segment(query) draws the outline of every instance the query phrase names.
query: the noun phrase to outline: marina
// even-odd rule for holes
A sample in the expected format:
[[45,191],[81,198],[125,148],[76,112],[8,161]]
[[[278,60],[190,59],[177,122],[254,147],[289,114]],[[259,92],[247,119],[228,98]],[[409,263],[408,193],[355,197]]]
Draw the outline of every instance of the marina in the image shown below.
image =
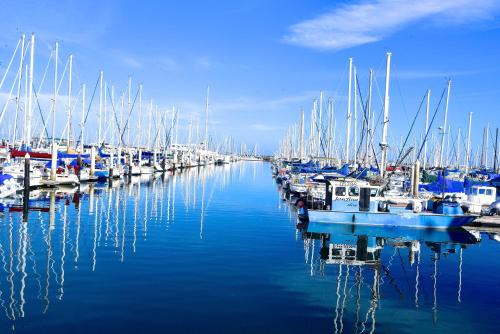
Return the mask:
[[0,42],[0,333],[402,333],[497,333],[500,310],[500,152],[498,108],[493,100],[500,93],[498,58],[500,3],[495,1],[403,0],[319,1],[288,3],[279,0],[195,2],[68,1],[57,4],[8,0],[2,5]]
[[261,162],[239,162],[234,164],[190,169],[161,177],[146,176],[134,177],[131,182],[93,183],[77,191],[57,189],[39,193],[38,198],[30,201],[28,223],[24,225],[22,209],[14,206],[2,211],[0,221],[0,303],[1,307],[0,328],[2,332],[40,332],[138,331],[211,332],[257,331],[288,332],[411,332],[452,330],[458,333],[476,331],[494,331],[497,323],[490,321],[499,310],[496,304],[485,305],[485,300],[498,297],[495,287],[500,276],[496,254],[499,250],[498,233],[457,230],[433,230],[345,225],[312,224],[305,228],[299,225],[293,207],[283,199],[270,173],[270,164]]

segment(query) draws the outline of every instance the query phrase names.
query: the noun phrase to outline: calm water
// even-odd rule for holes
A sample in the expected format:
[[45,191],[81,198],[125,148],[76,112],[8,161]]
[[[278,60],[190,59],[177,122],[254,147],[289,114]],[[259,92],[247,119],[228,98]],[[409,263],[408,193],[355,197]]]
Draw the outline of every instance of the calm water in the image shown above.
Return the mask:
[[70,192],[40,193],[32,203],[27,224],[23,224],[21,213],[6,209],[0,217],[0,333],[179,332],[214,332],[304,333],[341,332],[349,333],[392,332],[415,333],[430,331],[458,333],[499,332],[496,316],[500,313],[500,244],[489,234],[474,235],[464,232],[428,232],[404,229],[376,229],[312,224],[305,230],[297,229],[294,214],[282,199],[272,178],[269,165],[264,163],[237,163],[230,166],[213,166],[153,179],[133,179],[131,184],[100,184],[82,189],[80,196]]

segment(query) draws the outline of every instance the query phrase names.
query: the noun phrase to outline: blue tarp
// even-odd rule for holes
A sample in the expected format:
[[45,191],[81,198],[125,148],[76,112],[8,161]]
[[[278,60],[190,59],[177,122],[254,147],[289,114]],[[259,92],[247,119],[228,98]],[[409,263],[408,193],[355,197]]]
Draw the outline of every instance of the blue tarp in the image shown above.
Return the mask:
[[419,190],[426,190],[431,192],[435,192],[439,193],[443,191],[444,187],[444,192],[455,193],[464,192],[465,188],[464,189],[464,184],[462,181],[458,181],[450,179],[444,179],[442,173],[443,172],[439,171],[437,180],[432,183],[424,185],[419,185]]
[[[58,168],[59,166],[64,167],[65,167],[65,163],[62,159],[58,159],[57,164]],[[53,162],[51,161],[49,161],[45,166],[45,167],[50,168],[52,167],[51,163]]]
[[14,178],[9,174],[5,174],[1,172],[0,173],[0,184],[1,186],[4,182],[4,181]]
[[[75,159],[71,161],[69,165],[73,167],[77,166],[78,162],[78,159]],[[82,159],[82,164],[86,164],[89,165],[91,164],[91,160],[89,159]]]
[[345,176],[347,176],[349,173],[350,175],[349,166],[348,164],[344,164],[339,171],[339,173]]
[[90,154],[76,154],[60,152],[58,150],[58,155],[57,153],[58,159],[71,158],[77,158],[79,155],[82,158],[89,158],[90,156]]
[[102,150],[102,148],[99,148],[98,151],[98,155],[103,158],[107,158],[110,157],[110,154],[104,153]]

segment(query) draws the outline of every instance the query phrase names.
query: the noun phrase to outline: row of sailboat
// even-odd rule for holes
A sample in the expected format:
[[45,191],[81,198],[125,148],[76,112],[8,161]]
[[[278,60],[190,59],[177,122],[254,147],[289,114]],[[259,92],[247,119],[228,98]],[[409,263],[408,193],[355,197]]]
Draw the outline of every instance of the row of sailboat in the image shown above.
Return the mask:
[[[474,161],[471,130],[472,116],[470,112],[466,141],[458,128],[456,142],[451,137],[451,126],[448,119],[451,84],[449,79],[433,112],[431,108],[431,89],[425,92],[405,138],[401,138],[400,145],[389,144],[389,117],[391,53],[387,53],[386,61],[385,86],[380,112],[377,116],[373,107],[372,88],[376,82],[373,69],[369,73],[367,98],[363,97],[360,82],[352,58],[349,58],[349,73],[346,126],[345,133],[339,133],[333,98],[328,98],[326,113],[323,92],[313,103],[310,120],[309,137],[306,141],[304,110],[300,113],[300,123],[290,128],[274,158],[273,170],[277,181],[283,185],[289,195],[295,196],[300,217],[314,221],[350,223],[377,225],[390,225],[432,228],[449,228],[470,224],[480,214],[499,214],[500,203],[497,199],[497,188],[500,184],[500,169],[498,163],[498,128],[493,145],[490,144],[490,124],[485,127],[480,161]],[[425,109],[425,126],[420,134],[417,133],[417,122]],[[378,125],[382,125],[379,148],[374,146]],[[437,119],[442,114],[443,124],[436,127]],[[345,135],[345,142],[338,140]]]
[[[179,140],[180,111],[177,107],[162,111],[151,98],[146,108],[143,102],[143,85],[139,84],[134,94],[132,87],[132,77],[128,78],[126,87],[118,95],[116,88],[105,80],[103,71],[99,71],[95,84],[88,88],[84,82],[75,96],[74,77],[78,78],[75,71],[74,56],[70,54],[65,63],[61,62],[59,43],[55,43],[40,80],[36,84],[35,75],[35,34],[28,38],[22,34],[0,81],[0,88],[11,79],[12,83],[0,115],[0,130],[4,131],[0,151],[0,198],[11,197],[24,188],[32,189],[38,187],[71,186],[86,182],[158,173],[211,164],[227,164],[240,159],[255,159],[246,152],[236,152],[234,140],[228,137],[218,145],[209,134],[209,87],[206,93],[204,134],[200,134],[199,119],[195,130],[192,118],[189,123],[186,141]],[[42,93],[50,68],[53,68],[53,94]],[[67,96],[61,96],[61,88],[67,85]],[[63,112],[66,116],[66,122],[60,117]],[[63,130],[60,135],[57,131],[62,125]],[[15,61],[19,62],[16,70]]]

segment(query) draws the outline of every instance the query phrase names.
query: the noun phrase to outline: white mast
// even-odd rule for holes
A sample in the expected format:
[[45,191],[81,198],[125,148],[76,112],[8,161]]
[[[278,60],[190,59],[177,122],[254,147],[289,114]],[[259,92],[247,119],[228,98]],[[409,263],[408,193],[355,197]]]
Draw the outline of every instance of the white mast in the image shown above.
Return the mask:
[[457,169],[461,168],[460,167],[460,131],[460,126],[458,129],[457,135],[456,148],[457,146],[456,159]]
[[367,110],[366,115],[367,113],[366,125],[367,129],[366,134],[365,157],[365,164],[366,166],[369,162],[369,155],[370,145],[372,134],[372,129],[370,128],[371,122],[371,113],[372,93],[373,71],[370,67],[369,76],[369,88],[367,106]]
[[346,146],[345,150],[346,154],[346,163],[349,163],[350,143],[350,138],[351,116],[351,103],[352,81],[352,75],[353,59],[351,56],[349,59],[349,72],[348,93],[348,100],[347,115]]
[[58,87],[58,42],[56,42],[55,45],[55,50],[54,71],[54,87],[53,106],[52,115],[53,119],[52,120],[52,145],[54,145],[55,141],[55,130],[56,108],[57,103]]
[[129,76],[128,81],[128,96],[127,113],[128,111],[127,118],[127,123],[126,121],[127,127],[126,126],[127,135],[127,145],[130,145],[130,126],[129,121],[130,123],[131,105],[131,76]]
[[209,91],[210,87],[208,86],[207,85],[206,96],[205,115],[205,137],[204,142],[205,150],[208,150],[208,121],[209,103]]
[[101,69],[100,74],[100,80],[99,78],[100,84],[100,98],[99,103],[98,122],[98,141],[97,145],[100,146],[101,144],[102,136],[101,138],[102,120],[101,122],[102,117],[103,99],[103,72]]
[[300,130],[300,134],[299,153],[299,159],[302,160],[303,158],[304,139],[304,111],[302,107],[301,110],[301,115]]
[[318,140],[317,155],[319,158],[320,154],[321,150],[320,150],[322,139],[322,119],[323,99],[323,91],[320,91],[319,111],[319,115],[318,132]]
[[488,169],[488,156],[489,138],[489,127],[490,127],[489,123],[487,123],[486,132],[486,137],[485,154],[485,169]]
[[469,169],[470,154],[471,134],[471,130],[472,116],[472,112],[469,112],[469,116],[468,133],[466,147],[465,169],[465,173],[467,176]]
[[[429,127],[429,121],[430,103],[431,89],[427,89],[427,98],[426,111],[425,130],[425,134],[428,135]],[[427,138],[425,138],[424,146],[423,150],[423,169],[426,169],[427,159]]]
[[439,163],[439,167],[443,167],[443,158],[445,139],[447,127],[447,118],[448,112],[449,100],[451,84],[451,80],[448,80],[447,93],[446,103],[445,108],[444,125],[442,129],[442,136],[440,152]]
[[353,69],[354,75],[354,142],[353,153],[354,163],[357,164],[357,98],[358,100],[357,91],[357,76],[356,67],[355,65]]
[[17,90],[16,107],[15,117],[14,122],[14,128],[13,133],[12,146],[16,145],[15,144],[17,132],[17,120],[20,107],[21,89],[22,76],[24,59],[25,55],[25,34],[23,34],[22,37],[21,50],[20,57],[19,70],[18,68],[19,74],[19,78]]
[[71,102],[72,82],[72,71],[73,55],[69,55],[69,72],[68,93],[68,118],[67,145],[67,149],[68,153],[70,149],[71,131],[71,115],[72,117]]
[[80,137],[81,152],[83,155],[84,151],[84,139],[85,119],[85,113],[86,85],[84,84],[82,84],[82,106],[81,123],[80,128],[81,126],[81,139]]
[[141,129],[142,121],[142,93],[143,87],[141,83],[139,86],[139,113],[138,132],[138,147],[141,147],[142,145],[142,127]]
[[150,103],[150,105],[148,115],[148,132],[147,143],[148,149],[150,149],[152,148],[151,143],[151,133],[152,117],[153,105],[153,101],[151,98]]
[[28,104],[26,112],[27,117],[25,125],[26,129],[26,134],[25,141],[26,147],[30,147],[31,137],[31,125],[32,115],[33,93],[33,84],[34,62],[35,35],[33,33],[31,36],[30,48],[31,46],[30,55],[29,81],[28,96]]
[[389,116],[389,94],[390,74],[391,52],[387,52],[386,75],[384,103],[383,129],[382,136],[382,140],[380,144],[381,148],[382,148],[381,167],[380,175],[383,177],[385,176],[385,172],[387,160],[387,139]]

